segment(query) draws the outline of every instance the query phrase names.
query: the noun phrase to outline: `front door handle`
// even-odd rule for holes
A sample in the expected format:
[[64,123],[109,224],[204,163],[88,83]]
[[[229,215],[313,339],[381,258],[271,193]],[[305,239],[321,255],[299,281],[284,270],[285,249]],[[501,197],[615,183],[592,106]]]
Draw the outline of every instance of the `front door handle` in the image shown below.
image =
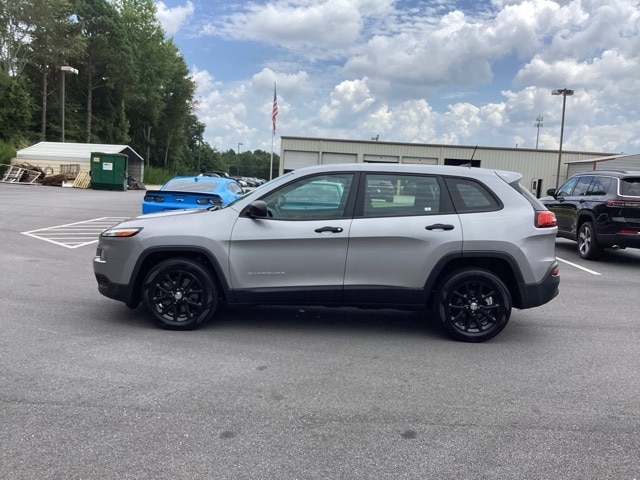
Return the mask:
[[438,224],[434,224],[424,227],[428,230],[452,230],[454,229],[454,225],[437,223]]
[[317,233],[339,233],[343,232],[343,227],[338,227],[327,226],[319,228],[313,230]]

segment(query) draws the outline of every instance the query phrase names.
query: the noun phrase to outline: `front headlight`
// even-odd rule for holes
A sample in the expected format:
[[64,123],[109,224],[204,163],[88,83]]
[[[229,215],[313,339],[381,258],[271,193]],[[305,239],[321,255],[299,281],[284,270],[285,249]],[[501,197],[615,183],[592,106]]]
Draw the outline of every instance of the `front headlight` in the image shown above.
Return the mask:
[[143,228],[142,227],[134,228],[121,228],[115,227],[117,228],[110,228],[105,230],[101,232],[100,237],[117,237],[122,238],[131,237],[135,235],[140,232]]

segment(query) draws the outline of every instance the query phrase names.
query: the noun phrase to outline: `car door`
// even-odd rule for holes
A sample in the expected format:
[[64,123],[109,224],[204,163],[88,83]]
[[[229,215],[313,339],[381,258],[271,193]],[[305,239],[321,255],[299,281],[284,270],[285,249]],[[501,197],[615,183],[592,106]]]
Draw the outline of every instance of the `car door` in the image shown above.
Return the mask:
[[572,200],[572,193],[574,188],[580,177],[575,176],[570,178],[559,187],[556,192],[553,199],[545,202],[545,206],[555,214],[559,233],[567,234],[572,231],[573,218],[574,220],[576,212],[576,207]]
[[565,213],[566,228],[572,235],[577,233],[578,220],[581,210],[585,208],[589,209],[589,200],[590,198],[587,193],[594,176],[589,175],[579,177],[570,196],[565,197],[564,213]]
[[[355,216],[351,227],[344,282],[345,286],[344,297],[346,302],[372,304],[391,301],[410,304],[424,302],[424,285],[429,274],[438,261],[449,254],[459,254],[462,247],[462,232],[458,216],[454,212],[448,196],[444,194],[443,181],[436,176],[424,175],[365,173],[359,182],[359,198]],[[371,186],[381,182],[390,182],[395,188],[393,199],[379,199],[370,195]],[[404,185],[412,185],[411,189],[403,189]]]
[[229,259],[230,279],[231,286],[240,301],[259,302],[261,298],[268,299],[270,303],[291,303],[311,301],[317,303],[337,301],[341,299],[353,200],[349,202],[354,176],[351,172],[330,175],[314,176],[294,180],[283,187],[260,198],[266,202],[269,214],[268,218],[251,218],[240,216],[232,231]]

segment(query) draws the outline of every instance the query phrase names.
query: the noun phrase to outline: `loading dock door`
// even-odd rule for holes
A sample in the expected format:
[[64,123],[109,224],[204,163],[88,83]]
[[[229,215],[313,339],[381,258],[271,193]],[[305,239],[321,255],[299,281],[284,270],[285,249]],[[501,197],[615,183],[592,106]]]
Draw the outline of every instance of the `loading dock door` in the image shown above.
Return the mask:
[[365,163],[399,163],[399,156],[377,155],[369,154],[365,154],[363,159]]
[[326,152],[322,154],[322,164],[329,164],[352,163],[357,163],[357,154],[333,153]]
[[433,165],[438,165],[438,159],[436,158],[414,157],[408,156],[402,156],[402,164],[410,164]]
[[298,151],[288,150],[283,153],[284,159],[283,164],[283,168],[285,172],[308,166],[317,165],[319,162],[319,156],[318,152]]

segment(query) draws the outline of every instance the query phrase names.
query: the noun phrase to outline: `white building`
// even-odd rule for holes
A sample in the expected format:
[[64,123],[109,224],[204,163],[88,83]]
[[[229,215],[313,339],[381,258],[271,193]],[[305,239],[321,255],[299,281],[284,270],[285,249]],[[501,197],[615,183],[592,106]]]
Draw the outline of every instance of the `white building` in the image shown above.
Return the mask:
[[40,168],[47,174],[54,174],[84,171],[90,172],[90,158],[92,153],[123,154],[128,157],[128,175],[141,182],[144,181],[144,159],[130,147],[126,145],[79,143],[61,142],[40,142],[29,147],[17,151],[16,157],[11,163],[16,164],[22,164],[26,163]]
[[[480,167],[516,171],[523,174],[522,183],[539,196],[544,196],[547,189],[556,188],[556,181],[560,184],[567,178],[569,165],[578,162],[586,169],[591,169],[595,160],[612,159],[624,156],[616,153],[563,151],[560,157],[558,150],[549,150],[427,144],[332,139],[282,136],[281,141],[281,151],[280,174],[305,166],[336,163],[394,163],[436,165],[451,165]],[[640,170],[640,158],[636,158],[636,167],[631,169]]]

